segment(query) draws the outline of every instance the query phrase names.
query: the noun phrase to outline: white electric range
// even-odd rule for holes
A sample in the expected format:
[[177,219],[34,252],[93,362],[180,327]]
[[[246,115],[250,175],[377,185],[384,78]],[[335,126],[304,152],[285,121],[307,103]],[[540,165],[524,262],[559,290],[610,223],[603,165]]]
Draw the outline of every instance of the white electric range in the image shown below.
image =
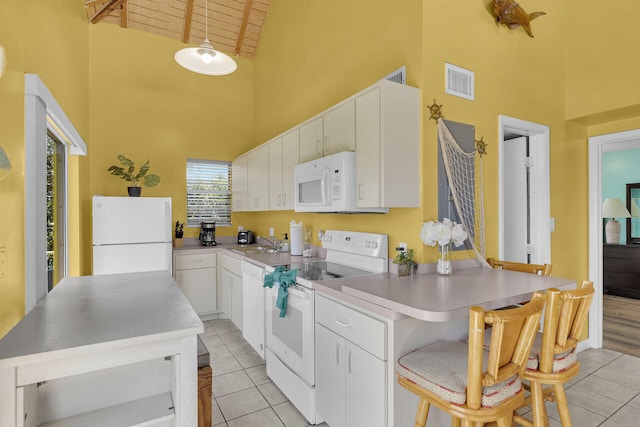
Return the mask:
[[[286,265],[287,269],[297,269],[296,285],[289,288],[286,315],[280,318],[280,309],[275,307],[278,291],[277,285],[266,291],[266,354],[267,374],[310,423],[315,424],[323,421],[316,416],[315,383],[315,292],[313,288],[313,282],[388,272],[388,235],[334,230],[327,230],[322,239],[322,246],[326,251],[326,259],[322,261],[299,262]],[[268,273],[274,270],[274,266],[266,268]]]

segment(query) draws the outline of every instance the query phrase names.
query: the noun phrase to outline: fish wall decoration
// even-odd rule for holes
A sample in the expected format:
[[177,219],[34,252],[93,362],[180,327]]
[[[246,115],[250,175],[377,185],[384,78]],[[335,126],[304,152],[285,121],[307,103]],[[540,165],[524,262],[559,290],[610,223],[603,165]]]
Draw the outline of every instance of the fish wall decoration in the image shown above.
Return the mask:
[[497,23],[504,25],[511,29],[514,29],[522,26],[530,37],[534,37],[530,27],[530,21],[547,13],[543,12],[526,13],[518,3],[513,0],[493,0],[493,9]]

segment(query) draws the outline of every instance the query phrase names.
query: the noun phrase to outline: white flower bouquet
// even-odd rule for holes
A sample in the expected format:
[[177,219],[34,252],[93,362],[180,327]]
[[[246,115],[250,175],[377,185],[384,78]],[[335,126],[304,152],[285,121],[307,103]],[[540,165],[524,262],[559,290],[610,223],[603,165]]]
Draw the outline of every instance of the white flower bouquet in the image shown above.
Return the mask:
[[452,243],[457,247],[461,246],[468,235],[461,224],[453,222],[448,218],[444,218],[442,222],[436,221],[425,222],[421,228],[420,236],[424,244],[432,247],[438,244],[440,248],[441,255],[436,267],[437,273],[445,275],[451,274],[452,268],[450,257],[450,244]]

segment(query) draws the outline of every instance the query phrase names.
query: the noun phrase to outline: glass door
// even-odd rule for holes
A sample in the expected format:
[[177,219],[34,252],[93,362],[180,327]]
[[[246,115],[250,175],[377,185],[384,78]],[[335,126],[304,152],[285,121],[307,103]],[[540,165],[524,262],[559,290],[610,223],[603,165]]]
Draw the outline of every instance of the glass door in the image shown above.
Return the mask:
[[66,208],[65,161],[66,157],[65,146],[52,132],[48,132],[47,137],[47,204],[46,208],[47,214],[47,258],[48,292],[66,275]]

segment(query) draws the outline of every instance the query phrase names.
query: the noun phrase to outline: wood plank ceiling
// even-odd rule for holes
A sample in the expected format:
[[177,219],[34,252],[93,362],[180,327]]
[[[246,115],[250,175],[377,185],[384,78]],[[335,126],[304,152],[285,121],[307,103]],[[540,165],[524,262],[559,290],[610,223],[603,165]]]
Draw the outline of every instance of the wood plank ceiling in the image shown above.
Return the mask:
[[[103,23],[116,24],[123,28],[129,28],[179,40],[189,45],[198,45],[206,38],[205,29],[205,14],[206,0],[83,0],[88,21],[94,24]],[[270,0],[208,0],[208,38],[215,49],[239,56],[250,58],[254,57],[263,25],[269,8]]]

